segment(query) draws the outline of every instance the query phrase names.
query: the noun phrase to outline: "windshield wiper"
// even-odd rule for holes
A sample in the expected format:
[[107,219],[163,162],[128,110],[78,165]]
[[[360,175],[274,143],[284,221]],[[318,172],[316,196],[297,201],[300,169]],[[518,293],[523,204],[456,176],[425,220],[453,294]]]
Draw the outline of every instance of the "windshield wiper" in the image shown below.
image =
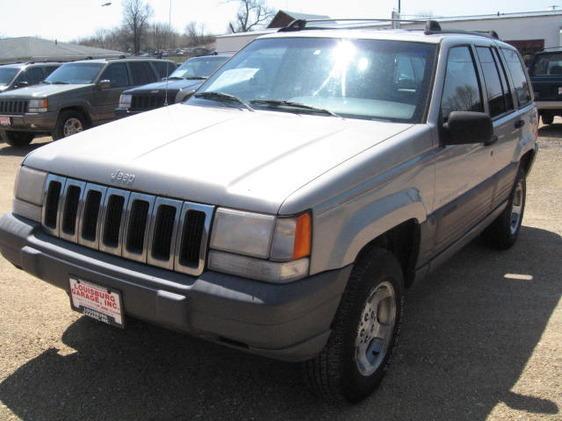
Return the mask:
[[327,109],[322,108],[309,105],[297,102],[284,100],[257,99],[250,101],[251,104],[266,105],[272,107],[286,107],[293,108],[310,111],[318,113],[321,113],[335,117],[342,117],[337,114]]
[[175,76],[169,76],[168,78],[164,78],[164,80],[181,80],[185,79],[183,77]]
[[189,80],[205,80],[208,78],[204,76],[187,76],[189,77],[185,77],[184,79]]
[[221,102],[235,102],[241,105],[245,108],[250,111],[254,111],[254,109],[247,103],[243,100],[233,95],[228,94],[220,92],[210,91],[200,92],[194,95],[195,98],[199,98],[213,100]]
[[60,81],[55,81],[53,82],[48,82],[51,84],[60,85],[69,84],[68,82]]

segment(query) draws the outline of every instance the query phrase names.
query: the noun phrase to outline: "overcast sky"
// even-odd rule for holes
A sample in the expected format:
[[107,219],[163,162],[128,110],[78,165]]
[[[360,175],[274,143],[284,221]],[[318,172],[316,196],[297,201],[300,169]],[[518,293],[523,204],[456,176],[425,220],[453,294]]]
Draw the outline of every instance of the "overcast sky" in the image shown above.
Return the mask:
[[[111,0],[112,6],[100,7],[109,0],[0,0],[0,35],[4,37],[27,36],[40,36],[45,38],[66,41],[90,35],[100,28],[110,28],[121,23],[121,0]],[[402,0],[402,14],[431,13],[435,16],[452,16],[535,10],[547,10],[554,4],[562,6],[562,0]],[[397,7],[397,1],[377,0],[269,0],[268,4],[274,8],[300,12],[321,14],[336,17],[370,17],[389,18],[393,8]],[[172,25],[182,31],[188,21],[199,21],[204,23],[209,31],[219,34],[225,32],[229,20],[236,14],[237,4],[226,0],[172,0]],[[153,21],[168,21],[170,0],[148,0],[154,10]]]

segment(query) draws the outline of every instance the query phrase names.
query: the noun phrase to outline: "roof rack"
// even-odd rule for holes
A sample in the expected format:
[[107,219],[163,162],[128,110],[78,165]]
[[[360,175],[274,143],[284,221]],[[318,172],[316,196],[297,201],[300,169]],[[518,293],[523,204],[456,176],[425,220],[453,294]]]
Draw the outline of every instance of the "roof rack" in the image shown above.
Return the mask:
[[[397,23],[401,22],[406,23],[423,23],[423,20],[386,19],[364,18],[355,19],[351,18],[345,18],[341,19],[333,18],[324,18],[322,19],[295,19],[288,25],[278,30],[278,32],[286,32],[306,30],[329,29],[358,29],[368,27],[372,27],[373,24],[378,23]],[[351,25],[335,27],[329,26],[308,26],[309,23],[316,24],[335,23],[337,26],[340,23],[354,24]]]
[[[353,19],[348,18],[340,19],[326,18],[328,19],[298,19],[294,20],[288,25],[278,30],[278,32],[287,32],[307,30],[330,29],[351,29],[372,28],[373,24],[378,23],[382,24],[387,23],[414,23],[421,24],[425,22],[424,32],[426,35],[439,34],[461,34],[481,36],[496,39],[500,39],[496,31],[474,31],[452,30],[443,30],[439,22],[435,20],[418,20],[396,19],[375,19],[371,18]],[[338,25],[341,23],[348,23],[348,25],[340,26],[327,26],[323,25],[317,26],[307,26],[311,23],[316,24],[334,23]]]

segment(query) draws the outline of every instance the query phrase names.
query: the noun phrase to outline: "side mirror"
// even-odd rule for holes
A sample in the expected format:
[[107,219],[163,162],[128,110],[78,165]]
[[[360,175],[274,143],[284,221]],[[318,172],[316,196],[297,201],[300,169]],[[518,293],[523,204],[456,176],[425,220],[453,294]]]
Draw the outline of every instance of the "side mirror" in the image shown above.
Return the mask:
[[24,87],[28,87],[30,85],[28,81],[20,81],[15,84],[15,87],[19,88]]
[[102,90],[109,89],[111,86],[111,81],[109,80],[100,80],[97,85],[100,90]]
[[495,139],[492,121],[488,114],[480,112],[464,111],[452,111],[449,115],[446,123],[443,124],[442,136],[443,144],[448,145],[456,145],[482,143],[486,145],[493,143]]

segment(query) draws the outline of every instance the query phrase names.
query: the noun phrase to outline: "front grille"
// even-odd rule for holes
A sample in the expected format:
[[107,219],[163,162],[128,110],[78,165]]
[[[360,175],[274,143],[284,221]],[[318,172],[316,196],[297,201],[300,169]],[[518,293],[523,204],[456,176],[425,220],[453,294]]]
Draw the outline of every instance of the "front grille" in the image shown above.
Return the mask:
[[5,114],[23,114],[27,112],[28,106],[28,100],[0,100],[0,113]]
[[[160,94],[156,95],[144,94],[134,94],[131,99],[131,105],[130,109],[133,111],[143,111],[150,110],[158,108],[163,107],[165,103],[165,96]],[[174,102],[175,97],[171,98],[169,96],[168,101],[169,104]]]
[[209,230],[214,207],[210,206],[138,193],[53,175],[49,175],[45,187],[46,192],[43,210],[43,227],[51,234],[66,240],[108,253],[171,270],[198,276],[204,270]]

